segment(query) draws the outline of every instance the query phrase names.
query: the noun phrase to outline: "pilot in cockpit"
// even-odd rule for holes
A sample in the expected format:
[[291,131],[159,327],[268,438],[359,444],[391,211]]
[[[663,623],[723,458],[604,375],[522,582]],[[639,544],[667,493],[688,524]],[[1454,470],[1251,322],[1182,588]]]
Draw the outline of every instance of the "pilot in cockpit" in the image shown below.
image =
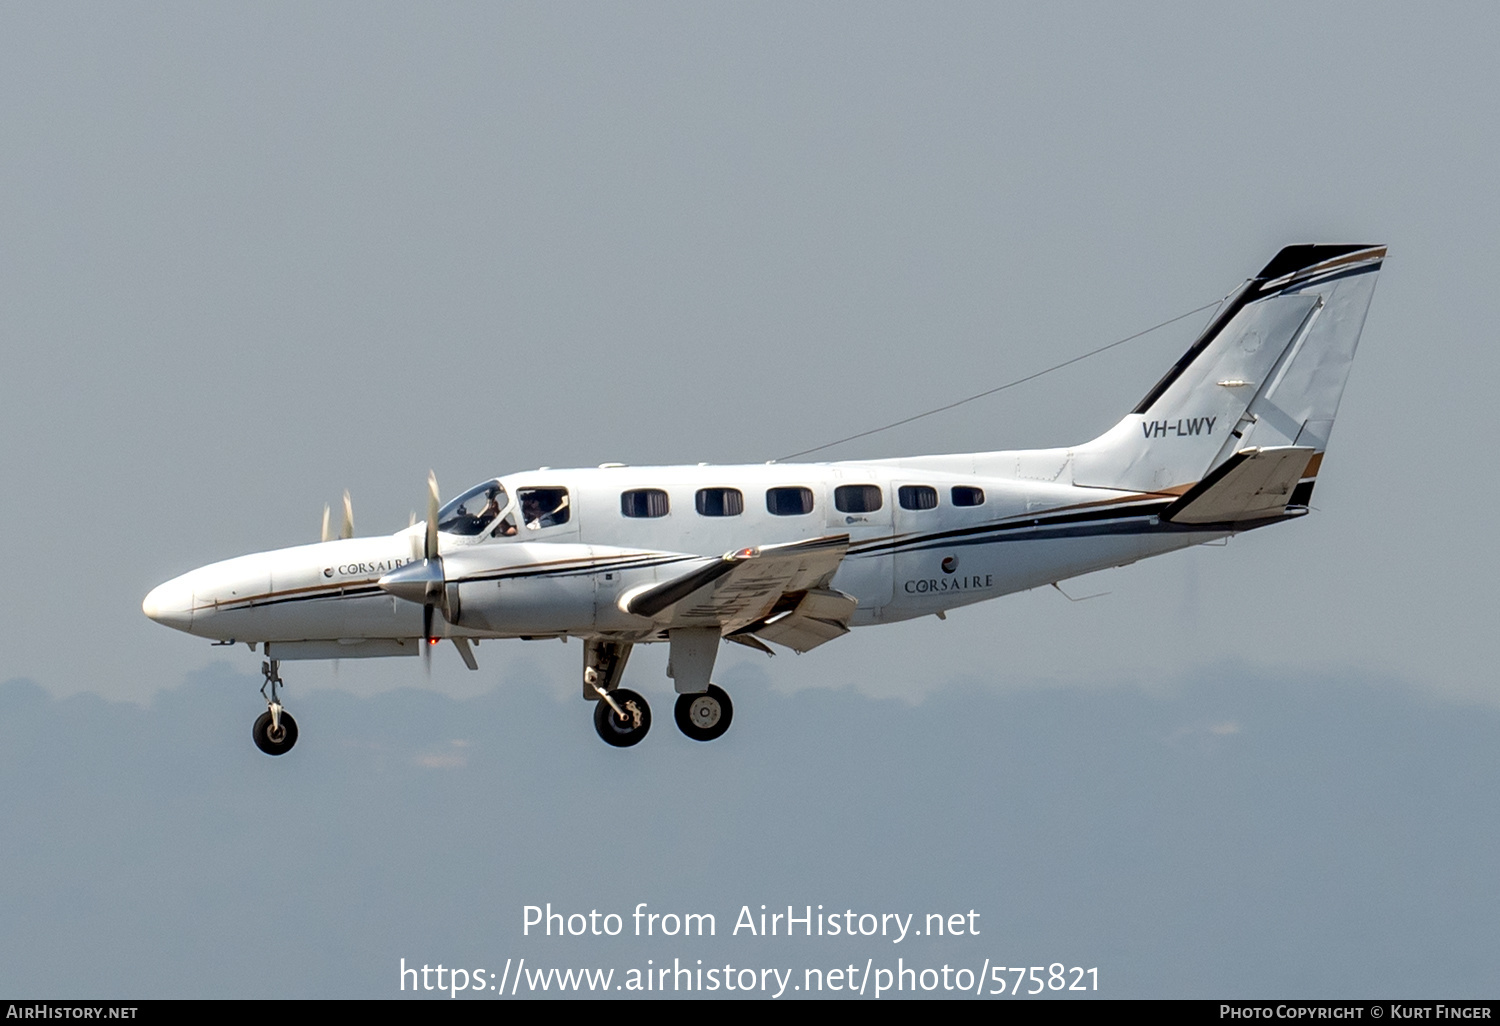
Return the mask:
[[470,537],[476,536],[491,528],[507,504],[507,493],[499,481],[491,481],[473,488],[449,503],[439,513],[438,530],[451,534]]

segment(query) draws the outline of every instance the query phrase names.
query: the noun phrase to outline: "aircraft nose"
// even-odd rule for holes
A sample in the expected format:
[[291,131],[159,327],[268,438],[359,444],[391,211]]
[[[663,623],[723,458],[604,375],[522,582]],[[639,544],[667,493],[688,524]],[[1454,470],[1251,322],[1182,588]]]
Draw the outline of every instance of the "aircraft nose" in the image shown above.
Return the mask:
[[158,586],[147,595],[142,604],[143,611],[150,619],[167,626],[186,631],[191,627],[193,607],[193,591],[191,585],[183,578],[177,578]]

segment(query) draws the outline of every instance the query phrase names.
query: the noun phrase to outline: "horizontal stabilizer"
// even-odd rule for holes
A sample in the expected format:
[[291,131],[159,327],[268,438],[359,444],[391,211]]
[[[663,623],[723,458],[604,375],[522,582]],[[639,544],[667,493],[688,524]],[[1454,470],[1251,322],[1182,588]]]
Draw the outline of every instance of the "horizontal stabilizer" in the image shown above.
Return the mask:
[[1315,452],[1314,448],[1302,446],[1284,446],[1271,448],[1249,448],[1238,451],[1170,506],[1162,515],[1162,520],[1183,524],[1229,523],[1283,516],[1291,496]]

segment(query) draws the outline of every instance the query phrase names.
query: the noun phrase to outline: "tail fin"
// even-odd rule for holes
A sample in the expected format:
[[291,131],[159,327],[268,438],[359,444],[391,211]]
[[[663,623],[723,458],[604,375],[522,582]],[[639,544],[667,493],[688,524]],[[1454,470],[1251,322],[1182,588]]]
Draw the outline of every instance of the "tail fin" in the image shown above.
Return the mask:
[[1291,502],[1304,505],[1321,461],[1385,253],[1384,247],[1361,245],[1300,245],[1287,247],[1229,299],[1204,332],[1131,413],[1104,435],[1074,449],[1073,476],[1075,484],[1148,492],[1183,492],[1243,449],[1293,446],[1313,451]]

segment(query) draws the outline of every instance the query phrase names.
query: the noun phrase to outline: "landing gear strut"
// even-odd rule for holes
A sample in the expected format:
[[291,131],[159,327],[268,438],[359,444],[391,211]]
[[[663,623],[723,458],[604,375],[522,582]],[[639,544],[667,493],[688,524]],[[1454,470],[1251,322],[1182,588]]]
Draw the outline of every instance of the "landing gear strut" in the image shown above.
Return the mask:
[[732,719],[733,707],[728,694],[716,685],[710,684],[706,692],[681,694],[677,699],[674,712],[677,725],[684,735],[693,740],[705,742],[713,740],[723,735],[729,727]]
[[[268,709],[254,723],[252,734],[256,746],[264,753],[274,756],[284,754],[294,746],[298,735],[297,723],[284,709],[277,694],[278,686],[283,683],[279,675],[279,660],[269,659],[262,663],[262,672],[265,679],[261,689],[262,697],[267,699]],[[271,695],[265,694],[268,686]]]
[[594,713],[595,728],[602,740],[614,747],[628,747],[639,743],[649,730],[651,719],[649,706],[644,698],[636,692],[617,687],[632,649],[632,644],[589,638],[584,644],[583,698],[597,703]]

